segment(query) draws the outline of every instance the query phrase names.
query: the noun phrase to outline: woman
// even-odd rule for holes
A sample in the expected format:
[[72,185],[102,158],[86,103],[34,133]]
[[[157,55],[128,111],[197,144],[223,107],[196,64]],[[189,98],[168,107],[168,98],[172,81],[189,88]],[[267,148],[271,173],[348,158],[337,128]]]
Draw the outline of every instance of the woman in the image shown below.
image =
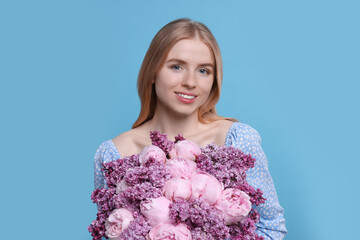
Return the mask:
[[95,155],[95,188],[105,187],[104,177],[101,172],[102,163],[112,161],[125,156],[140,153],[145,146],[151,145],[149,132],[155,130],[166,133],[170,140],[180,133],[187,139],[195,142],[203,147],[212,142],[221,145],[234,146],[246,153],[251,153],[256,160],[256,166],[248,171],[247,181],[253,186],[262,190],[267,201],[257,207],[261,217],[257,230],[258,234],[266,239],[281,239],[286,235],[285,221],[283,215],[283,210],[279,204],[274,186],[267,167],[267,160],[260,145],[260,137],[256,130],[244,123],[240,123],[233,119],[222,117],[216,114],[215,106],[219,99],[222,79],[222,63],[220,50],[214,37],[207,27],[200,23],[185,19],[179,19],[164,26],[156,35],[152,41],[140,69],[138,80],[138,91],[141,102],[141,109],[140,114],[132,129],[116,137],[101,144]]

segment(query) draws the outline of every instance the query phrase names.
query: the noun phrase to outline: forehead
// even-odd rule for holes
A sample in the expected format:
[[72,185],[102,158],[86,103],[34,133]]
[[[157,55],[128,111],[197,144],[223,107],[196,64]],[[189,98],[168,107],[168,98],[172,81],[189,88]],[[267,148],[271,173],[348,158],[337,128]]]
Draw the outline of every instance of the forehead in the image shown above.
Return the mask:
[[167,56],[166,60],[175,59],[179,59],[188,62],[196,62],[201,64],[208,63],[214,64],[214,58],[212,52],[208,46],[204,42],[199,39],[195,38],[197,39],[184,39],[177,42],[170,50]]

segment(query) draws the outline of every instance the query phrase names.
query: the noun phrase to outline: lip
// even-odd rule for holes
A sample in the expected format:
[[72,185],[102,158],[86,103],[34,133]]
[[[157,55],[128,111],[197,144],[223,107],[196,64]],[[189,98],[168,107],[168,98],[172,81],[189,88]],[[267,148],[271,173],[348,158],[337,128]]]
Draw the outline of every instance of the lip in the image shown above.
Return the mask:
[[[197,97],[195,94],[182,92],[175,92],[175,94],[178,100],[183,103],[190,104],[194,102]],[[177,94],[181,94],[190,96],[194,96],[194,98],[192,99],[187,99],[180,96]]]

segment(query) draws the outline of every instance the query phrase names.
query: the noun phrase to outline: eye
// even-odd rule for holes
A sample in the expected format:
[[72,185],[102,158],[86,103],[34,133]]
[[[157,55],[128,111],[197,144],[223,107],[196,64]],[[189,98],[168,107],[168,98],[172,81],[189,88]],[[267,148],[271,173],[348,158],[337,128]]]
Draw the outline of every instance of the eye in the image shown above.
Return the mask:
[[180,70],[181,68],[181,66],[179,65],[173,65],[169,68],[176,70]]
[[203,69],[199,69],[199,71],[201,74],[208,75],[210,74],[210,71],[206,69],[202,68]]

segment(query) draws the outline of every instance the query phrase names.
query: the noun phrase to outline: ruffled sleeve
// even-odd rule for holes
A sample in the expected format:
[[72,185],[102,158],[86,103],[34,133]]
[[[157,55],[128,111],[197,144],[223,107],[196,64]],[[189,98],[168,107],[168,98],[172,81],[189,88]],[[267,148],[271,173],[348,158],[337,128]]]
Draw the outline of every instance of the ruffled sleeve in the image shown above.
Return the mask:
[[248,170],[247,175],[247,180],[249,184],[256,188],[260,188],[263,192],[266,199],[265,203],[255,207],[258,211],[260,215],[260,221],[257,225],[257,232],[259,236],[263,236],[266,240],[273,239],[271,240],[283,239],[287,232],[285,225],[284,212],[283,208],[280,206],[273,181],[268,170],[268,161],[261,147],[261,139],[259,133],[253,128],[246,124],[237,122],[232,125],[228,133],[226,140],[225,145],[229,146],[233,146],[248,154],[250,153],[256,160],[254,168]]
[[117,149],[113,143],[111,139],[110,140],[103,142],[98,148],[95,154],[94,163],[94,188],[97,189],[102,188],[106,188],[106,182],[104,177],[104,173],[100,170],[103,168],[101,164],[105,163],[119,159],[120,157],[119,153]]

